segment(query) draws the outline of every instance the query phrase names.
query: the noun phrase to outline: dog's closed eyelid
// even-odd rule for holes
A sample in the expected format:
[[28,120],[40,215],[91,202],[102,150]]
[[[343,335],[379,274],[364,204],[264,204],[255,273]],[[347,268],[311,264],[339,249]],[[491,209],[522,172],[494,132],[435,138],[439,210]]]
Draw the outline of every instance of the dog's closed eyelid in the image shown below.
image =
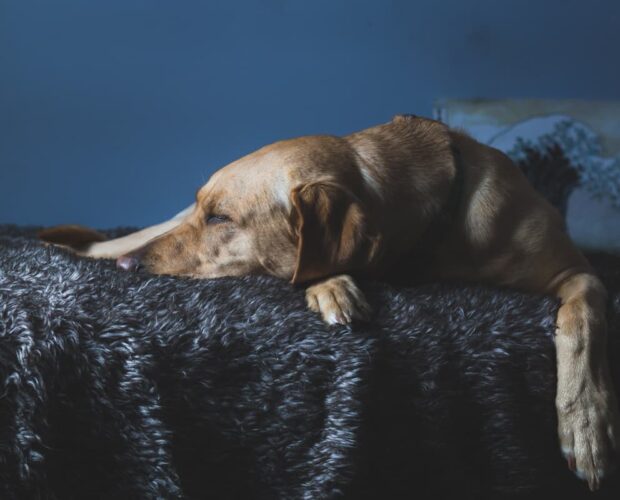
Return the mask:
[[221,214],[210,214],[206,216],[206,222],[211,225],[224,223],[231,222],[231,220],[229,216]]

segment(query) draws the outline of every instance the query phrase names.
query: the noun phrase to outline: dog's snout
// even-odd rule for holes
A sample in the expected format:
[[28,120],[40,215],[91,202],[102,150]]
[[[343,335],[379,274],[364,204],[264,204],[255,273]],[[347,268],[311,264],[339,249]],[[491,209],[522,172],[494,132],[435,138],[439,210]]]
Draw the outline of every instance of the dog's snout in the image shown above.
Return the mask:
[[133,255],[123,255],[117,258],[116,263],[117,268],[122,269],[126,271],[136,271],[140,266],[140,261],[137,256]]

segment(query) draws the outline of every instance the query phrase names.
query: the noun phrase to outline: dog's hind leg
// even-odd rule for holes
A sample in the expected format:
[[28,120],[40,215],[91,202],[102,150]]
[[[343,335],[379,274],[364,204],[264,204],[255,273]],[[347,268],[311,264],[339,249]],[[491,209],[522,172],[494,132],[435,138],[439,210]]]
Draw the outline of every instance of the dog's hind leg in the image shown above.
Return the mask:
[[620,422],[616,397],[611,380],[606,353],[606,290],[597,277],[588,273],[577,273],[564,278],[554,291],[562,302],[557,318],[556,342],[558,383],[556,400],[559,437],[562,450],[571,467],[579,477],[588,481],[591,490],[597,489],[600,481],[609,470],[614,452],[620,451]]

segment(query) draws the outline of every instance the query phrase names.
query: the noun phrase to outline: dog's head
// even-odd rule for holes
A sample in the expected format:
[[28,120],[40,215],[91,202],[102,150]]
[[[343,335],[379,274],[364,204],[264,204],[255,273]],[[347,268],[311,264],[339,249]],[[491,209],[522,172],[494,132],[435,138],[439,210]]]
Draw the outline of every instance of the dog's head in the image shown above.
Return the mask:
[[235,276],[253,274],[270,274],[299,283],[357,267],[367,266],[377,242],[370,236],[368,211],[364,197],[363,181],[350,146],[340,138],[317,136],[284,141],[271,145],[230,164],[215,173],[197,193],[195,209],[180,225],[129,254],[119,257],[118,265],[129,270],[140,266],[153,273],[204,277]]

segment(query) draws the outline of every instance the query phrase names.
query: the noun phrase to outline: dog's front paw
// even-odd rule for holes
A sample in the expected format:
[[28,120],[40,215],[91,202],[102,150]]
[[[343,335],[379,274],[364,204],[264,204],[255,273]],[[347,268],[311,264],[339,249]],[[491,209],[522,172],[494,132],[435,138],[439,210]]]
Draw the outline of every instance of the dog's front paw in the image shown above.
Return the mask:
[[371,310],[363,294],[349,275],[339,275],[317,283],[307,288],[306,293],[306,297],[307,303],[310,309],[321,314],[322,318],[329,324],[347,324],[354,320],[365,320],[370,316]]
[[583,390],[578,398],[562,401],[559,397],[557,402],[558,414],[558,428],[561,447],[570,469],[580,478],[587,481],[592,491],[598,489],[602,479],[612,472],[614,454],[620,451],[620,419],[615,398],[611,394],[592,388]]

